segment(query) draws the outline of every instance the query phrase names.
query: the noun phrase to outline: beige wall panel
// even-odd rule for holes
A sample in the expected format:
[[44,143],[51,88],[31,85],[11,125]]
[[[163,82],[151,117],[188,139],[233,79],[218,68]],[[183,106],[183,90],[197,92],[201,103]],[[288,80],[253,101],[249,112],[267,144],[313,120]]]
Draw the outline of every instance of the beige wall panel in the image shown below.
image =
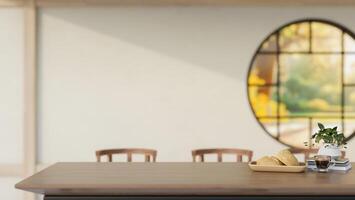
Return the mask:
[[[147,147],[159,149],[158,161],[191,161],[190,149],[205,147],[236,147],[254,149],[256,157],[266,154],[271,154],[285,147],[269,137],[257,123],[249,106],[246,91],[246,81],[249,64],[258,45],[267,35],[281,25],[306,16],[329,19],[343,24],[355,31],[355,24],[352,20],[355,16],[353,8],[337,7],[306,8],[250,7],[243,8],[231,7],[150,7],[123,8],[41,9],[39,16],[39,45],[40,49],[39,62],[39,162],[44,163],[51,163],[59,161],[95,161],[94,150],[101,148],[130,147]],[[349,145],[350,159],[355,159],[354,146],[353,142]]]
[[23,13],[21,9],[17,8],[0,8],[0,45],[2,49],[0,53],[0,128],[0,163],[9,164],[15,163],[20,164],[23,158],[23,108],[23,29]]

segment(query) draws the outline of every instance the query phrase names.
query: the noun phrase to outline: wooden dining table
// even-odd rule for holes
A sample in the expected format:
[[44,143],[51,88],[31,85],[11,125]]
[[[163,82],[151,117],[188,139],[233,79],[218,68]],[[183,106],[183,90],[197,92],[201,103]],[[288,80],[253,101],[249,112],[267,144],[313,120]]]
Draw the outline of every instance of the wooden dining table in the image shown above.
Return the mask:
[[247,163],[181,163],[57,163],[16,184],[15,188],[44,195],[44,200],[240,200],[249,200],[274,199],[278,200],[295,199],[355,199],[355,172],[351,170],[347,172],[338,172],[320,173],[308,171],[300,173],[254,172],[249,168]]

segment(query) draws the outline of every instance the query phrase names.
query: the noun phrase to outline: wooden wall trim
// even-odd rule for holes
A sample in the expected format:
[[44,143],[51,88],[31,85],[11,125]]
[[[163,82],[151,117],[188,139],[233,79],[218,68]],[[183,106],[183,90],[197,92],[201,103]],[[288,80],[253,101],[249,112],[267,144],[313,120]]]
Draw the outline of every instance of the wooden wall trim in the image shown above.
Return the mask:
[[[317,6],[355,6],[355,0],[288,0],[37,0],[36,7],[69,7],[73,6],[77,7],[94,6],[167,6],[171,5],[178,6],[245,6]],[[0,0],[0,7],[21,7],[25,6],[26,2],[32,0]]]
[[24,57],[25,55],[24,72],[24,108],[25,112],[24,121],[24,164],[27,170],[26,174],[31,174],[29,173],[35,172],[36,158],[36,120],[37,88],[37,42],[36,17],[36,8],[33,0],[31,0],[26,3],[24,10],[24,21],[25,31],[24,36],[25,48]]
[[0,0],[0,7],[15,7],[24,6],[24,0]]
[[141,6],[160,6],[170,5],[193,6],[207,5],[219,6],[234,6],[232,5],[241,6],[279,6],[292,6],[317,5],[321,6],[330,5],[332,6],[337,5],[339,6],[344,5],[355,5],[355,0],[37,0],[37,6],[41,7],[62,6],[110,6],[114,5],[121,6],[132,6],[136,5]]
[[[37,125],[37,58],[37,9],[35,0],[26,0],[24,7],[24,45],[25,49],[24,56],[25,56],[24,61],[24,138],[24,175],[29,176],[36,172],[36,159]],[[25,193],[24,198],[26,200],[32,200],[36,197],[34,195],[29,193]]]
[[0,164],[0,177],[22,177],[23,175],[24,170],[24,166],[20,164]]

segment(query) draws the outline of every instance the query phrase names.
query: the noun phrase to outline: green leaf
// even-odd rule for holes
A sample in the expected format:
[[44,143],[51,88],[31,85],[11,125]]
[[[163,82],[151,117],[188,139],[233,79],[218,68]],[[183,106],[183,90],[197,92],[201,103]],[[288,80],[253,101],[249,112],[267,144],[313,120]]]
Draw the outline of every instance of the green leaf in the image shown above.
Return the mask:
[[321,130],[325,129],[324,125],[318,122],[318,126]]
[[[333,130],[332,128],[330,134],[333,135],[337,135],[338,134],[337,130],[333,128]],[[336,128],[336,127],[335,126],[335,128]]]
[[315,139],[315,142],[318,143],[319,143],[322,138],[322,136],[318,134]]

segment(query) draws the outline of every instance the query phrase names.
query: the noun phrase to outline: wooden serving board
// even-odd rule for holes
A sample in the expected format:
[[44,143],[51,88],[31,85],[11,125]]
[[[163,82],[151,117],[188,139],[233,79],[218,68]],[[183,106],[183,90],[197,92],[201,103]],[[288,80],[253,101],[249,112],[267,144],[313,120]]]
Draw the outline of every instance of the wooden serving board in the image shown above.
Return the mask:
[[255,171],[266,172],[282,172],[297,173],[304,172],[306,168],[306,166],[304,163],[300,163],[300,166],[284,166],[286,165],[280,166],[270,166],[260,165],[256,165],[256,161],[253,161],[248,164],[251,170]]

